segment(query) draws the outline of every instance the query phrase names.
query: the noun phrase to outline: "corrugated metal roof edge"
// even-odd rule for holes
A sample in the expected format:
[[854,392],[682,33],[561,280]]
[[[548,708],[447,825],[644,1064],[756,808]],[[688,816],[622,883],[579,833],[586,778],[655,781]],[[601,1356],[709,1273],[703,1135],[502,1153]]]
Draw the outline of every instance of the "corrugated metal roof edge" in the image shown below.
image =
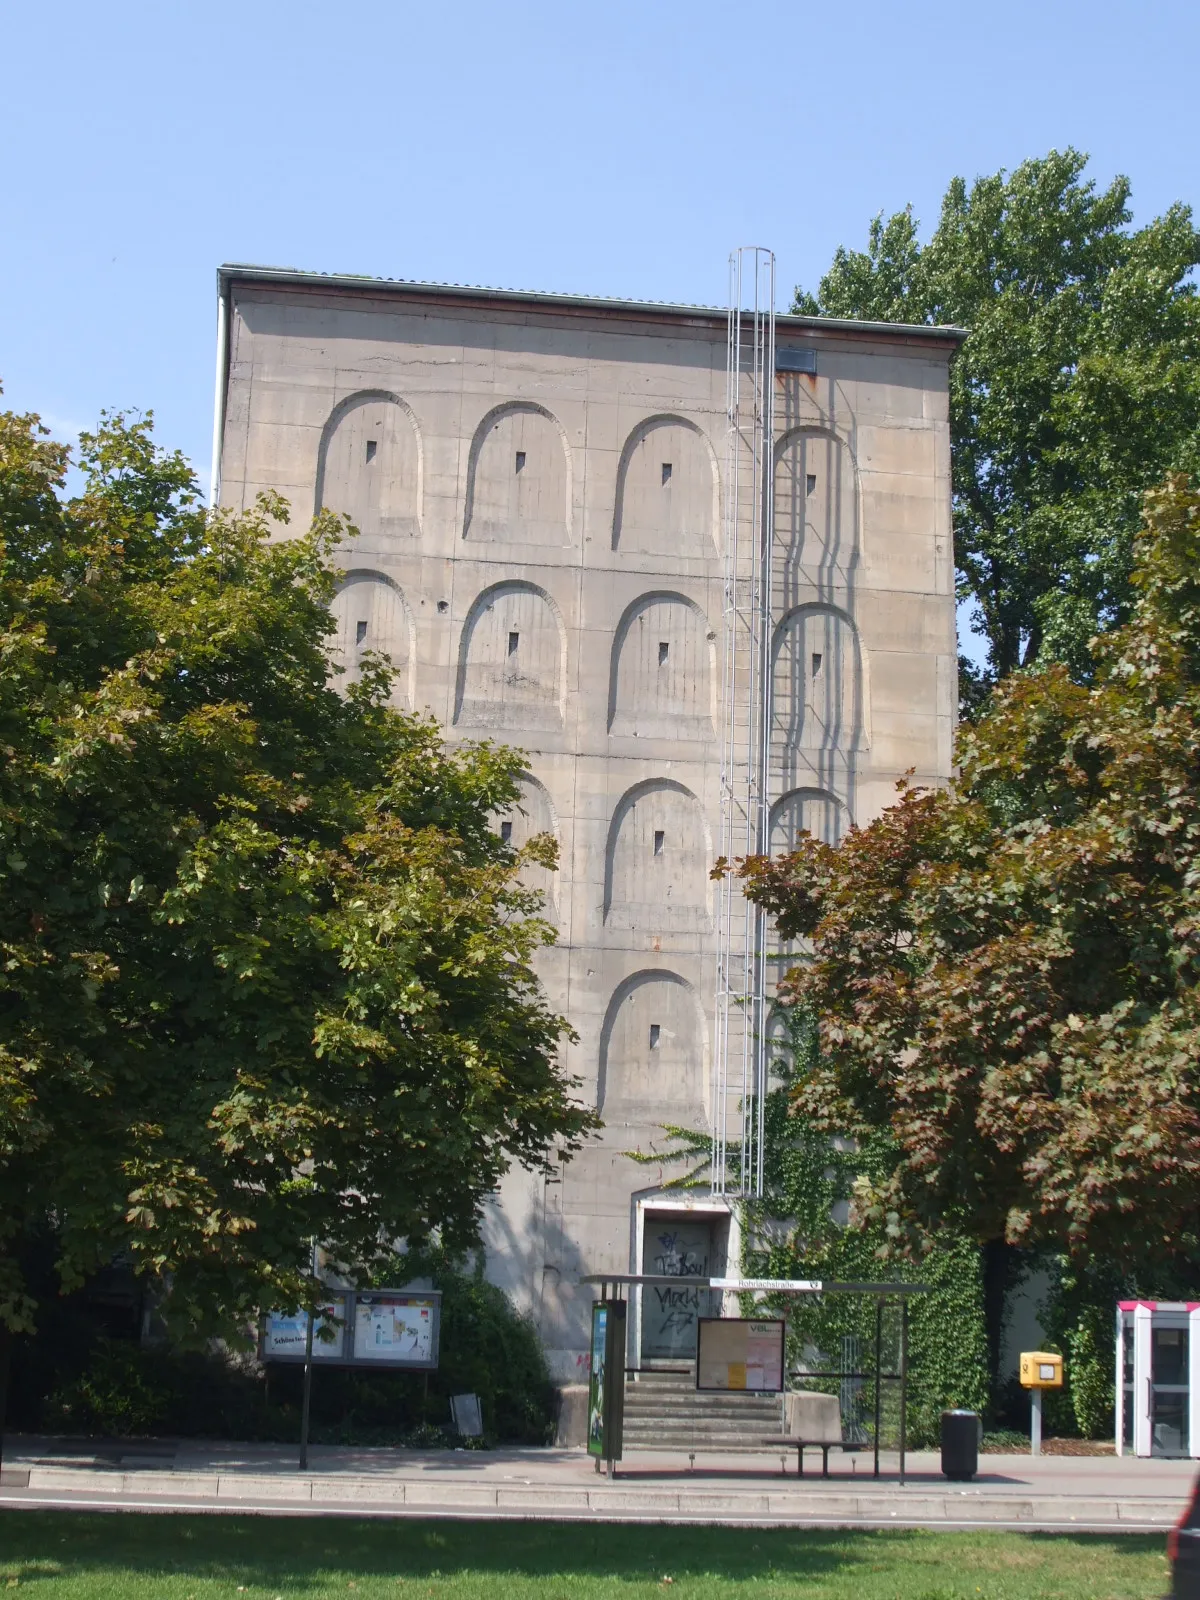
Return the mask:
[[[250,264],[224,263],[217,270],[219,295],[234,281],[311,285],[391,292],[411,292],[553,307],[639,312],[672,317],[701,317],[725,320],[725,308],[547,292],[501,289],[467,285],[315,272]],[[958,345],[967,337],[968,330],[952,326],[896,323],[783,314],[776,317],[778,326],[908,337]]]

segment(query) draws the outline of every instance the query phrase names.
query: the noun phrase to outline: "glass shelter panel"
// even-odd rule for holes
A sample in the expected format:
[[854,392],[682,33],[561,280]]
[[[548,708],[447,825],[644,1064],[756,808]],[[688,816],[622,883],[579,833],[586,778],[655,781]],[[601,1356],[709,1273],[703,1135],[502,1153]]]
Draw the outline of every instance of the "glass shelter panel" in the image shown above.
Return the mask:
[[1152,1450],[1154,1455],[1183,1456],[1188,1455],[1188,1331],[1186,1326],[1155,1326],[1151,1330],[1151,1408]]

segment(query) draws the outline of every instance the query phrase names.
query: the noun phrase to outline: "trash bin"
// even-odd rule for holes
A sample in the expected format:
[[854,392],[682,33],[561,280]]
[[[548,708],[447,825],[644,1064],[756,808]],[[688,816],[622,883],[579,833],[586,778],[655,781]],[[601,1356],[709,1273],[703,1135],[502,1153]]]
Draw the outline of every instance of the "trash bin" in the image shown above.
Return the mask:
[[941,1470],[946,1478],[958,1481],[970,1481],[976,1474],[978,1467],[980,1420],[978,1414],[972,1411],[955,1409],[941,1412]]

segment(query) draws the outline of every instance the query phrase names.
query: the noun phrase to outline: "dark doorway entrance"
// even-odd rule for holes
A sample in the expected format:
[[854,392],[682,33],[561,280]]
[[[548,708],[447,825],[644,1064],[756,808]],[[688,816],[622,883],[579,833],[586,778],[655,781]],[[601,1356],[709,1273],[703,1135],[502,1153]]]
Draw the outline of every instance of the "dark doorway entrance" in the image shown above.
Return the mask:
[[698,1317],[718,1314],[721,1294],[688,1281],[725,1274],[729,1218],[717,1215],[676,1211],[645,1213],[641,1269],[647,1274],[678,1279],[678,1285],[645,1285],[641,1292],[641,1358],[650,1362],[689,1362],[695,1360]]

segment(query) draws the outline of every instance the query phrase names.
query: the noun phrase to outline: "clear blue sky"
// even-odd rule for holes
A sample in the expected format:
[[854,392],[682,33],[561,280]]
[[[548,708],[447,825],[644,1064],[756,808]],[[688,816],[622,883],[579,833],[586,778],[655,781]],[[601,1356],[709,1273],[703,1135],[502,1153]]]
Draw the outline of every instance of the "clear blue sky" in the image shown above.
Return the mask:
[[599,5],[346,3],[58,3],[6,8],[0,116],[8,157],[0,235],[0,372],[9,406],[37,410],[64,435],[95,420],[101,406],[154,408],[160,440],[183,447],[208,483],[217,265],[222,260],[504,286],[723,304],[727,253],[735,243],[766,242],[778,252],[781,310],[797,281],[813,286],[838,243],[862,244],[871,215],[911,202],[928,228],[951,175],[973,176],[1070,143],[1090,152],[1096,179],[1129,174],[1139,221],[1178,199],[1200,206],[1195,80],[1200,24],[1197,1],[1012,0],[1004,7],[969,3],[760,4],[757,8],[657,0]]

